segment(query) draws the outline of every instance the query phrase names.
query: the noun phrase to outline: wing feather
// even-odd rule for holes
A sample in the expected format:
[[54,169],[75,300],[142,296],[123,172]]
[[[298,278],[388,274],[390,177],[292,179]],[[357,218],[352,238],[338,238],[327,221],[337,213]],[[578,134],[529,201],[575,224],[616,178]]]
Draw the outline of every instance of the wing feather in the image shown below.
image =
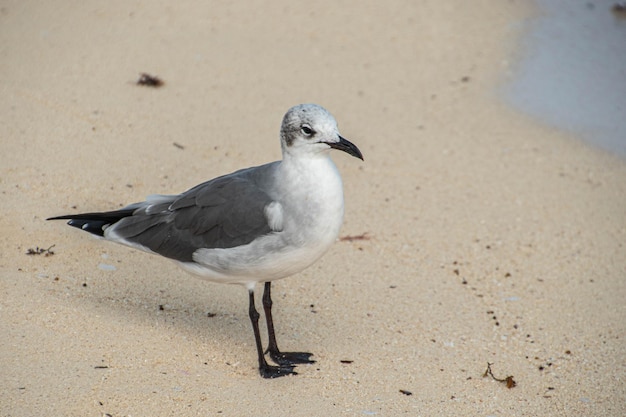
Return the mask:
[[131,216],[122,219],[113,225],[106,232],[110,238],[131,244],[140,245],[164,256],[185,262],[192,261],[193,253],[199,249],[228,248],[244,245],[273,231],[269,224],[265,209],[271,203],[278,204],[250,176],[234,173],[199,185],[178,196],[160,196],[158,201],[147,201],[144,206],[139,206]]

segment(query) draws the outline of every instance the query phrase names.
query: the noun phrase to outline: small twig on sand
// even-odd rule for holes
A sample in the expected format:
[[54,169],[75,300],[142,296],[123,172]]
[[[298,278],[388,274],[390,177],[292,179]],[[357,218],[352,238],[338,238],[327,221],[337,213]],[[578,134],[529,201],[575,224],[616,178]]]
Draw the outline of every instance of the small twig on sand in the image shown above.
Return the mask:
[[496,381],[500,382],[505,384],[507,388],[511,389],[517,385],[518,384],[514,381],[513,376],[507,376],[506,378],[502,379],[496,378],[493,374],[491,368],[492,363],[487,363],[487,368],[483,375],[483,377],[485,377],[489,376]]

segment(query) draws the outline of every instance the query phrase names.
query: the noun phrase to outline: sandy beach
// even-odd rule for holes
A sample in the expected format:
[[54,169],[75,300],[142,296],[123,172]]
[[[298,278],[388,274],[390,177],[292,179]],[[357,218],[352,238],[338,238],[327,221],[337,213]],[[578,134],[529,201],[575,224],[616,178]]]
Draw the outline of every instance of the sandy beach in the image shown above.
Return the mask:
[[[0,416],[619,416],[626,415],[626,161],[516,112],[500,99],[497,88],[512,77],[526,23],[536,13],[528,2],[459,1],[383,2],[277,2],[266,4],[155,1],[71,2],[4,1],[0,6],[0,208]],[[258,374],[245,288],[198,281],[167,260],[100,240],[46,217],[69,213],[116,209],[155,193],[175,194],[218,175],[280,159],[278,131],[283,113],[292,105],[310,101],[326,107],[337,118],[342,135],[360,147],[364,163],[339,152],[332,155],[344,180],[346,211],[340,239],[320,261],[302,273],[274,284],[275,320],[282,349],[313,351],[317,363],[298,367],[299,375],[265,381]],[[164,81],[159,89],[135,84],[143,71]],[[490,362],[493,375],[483,376]]]

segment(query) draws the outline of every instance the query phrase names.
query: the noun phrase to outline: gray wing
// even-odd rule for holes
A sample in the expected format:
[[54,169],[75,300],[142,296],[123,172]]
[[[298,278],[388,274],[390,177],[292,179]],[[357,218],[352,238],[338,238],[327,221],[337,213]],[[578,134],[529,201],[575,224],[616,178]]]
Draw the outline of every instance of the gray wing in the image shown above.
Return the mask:
[[199,248],[229,248],[247,244],[259,237],[272,232],[265,213],[265,207],[273,201],[258,185],[247,176],[235,173],[206,182],[195,187],[178,196],[161,197],[140,207],[130,216],[122,219],[107,230],[107,234],[130,245],[137,244],[149,249],[163,256],[184,262],[191,262],[193,254]]

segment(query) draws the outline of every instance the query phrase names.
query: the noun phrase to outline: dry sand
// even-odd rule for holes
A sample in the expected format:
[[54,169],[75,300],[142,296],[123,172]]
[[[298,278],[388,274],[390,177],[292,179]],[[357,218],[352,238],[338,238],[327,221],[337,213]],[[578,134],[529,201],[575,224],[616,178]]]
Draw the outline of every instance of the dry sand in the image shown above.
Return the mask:
[[[41,2],[19,0],[0,3],[0,188],[2,195],[0,223],[0,416],[246,416],[470,415],[475,416],[618,416],[626,414],[625,387],[626,163],[516,113],[499,100],[496,88],[510,76],[521,29],[533,11],[523,1],[319,2],[276,1],[270,6],[183,1]],[[366,234],[367,240],[339,241],[320,262],[299,275],[275,284],[276,317],[282,348],[312,350],[318,363],[299,367],[299,376],[264,381],[258,376],[244,288],[206,283],[185,274],[168,261],[96,239],[45,217],[69,212],[116,208],[154,193],[176,193],[219,174],[280,158],[277,131],[285,109],[303,101],[325,105],[338,119],[342,133],[363,150],[365,163],[337,153],[334,157],[344,177],[347,208],[342,237]],[[166,84],[157,90],[132,84],[143,70],[161,77]],[[515,388],[482,376],[489,361],[496,377],[514,376]],[[27,255],[27,250],[52,246],[53,256]]]

